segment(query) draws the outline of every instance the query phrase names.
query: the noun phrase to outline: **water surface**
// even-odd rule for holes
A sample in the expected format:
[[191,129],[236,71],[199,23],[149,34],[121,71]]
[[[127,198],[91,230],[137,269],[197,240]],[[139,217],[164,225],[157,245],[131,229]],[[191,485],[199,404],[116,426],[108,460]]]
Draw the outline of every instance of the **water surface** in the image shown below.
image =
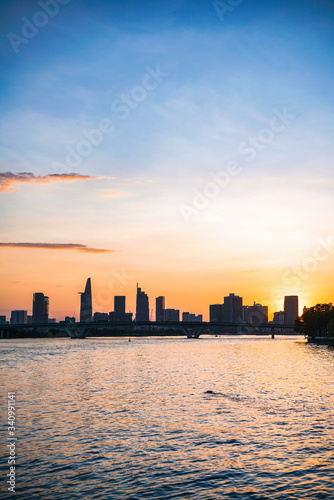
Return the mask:
[[[148,338],[122,338],[0,340],[2,396],[6,397],[7,391],[15,391],[17,402],[17,498],[66,499],[248,499],[333,499],[334,406],[334,349],[284,339],[226,337],[191,340],[183,338]],[[5,444],[1,449],[1,474],[3,480],[8,470]],[[2,481],[2,495],[7,497],[6,484]],[[7,432],[5,428],[2,443],[6,440]]]

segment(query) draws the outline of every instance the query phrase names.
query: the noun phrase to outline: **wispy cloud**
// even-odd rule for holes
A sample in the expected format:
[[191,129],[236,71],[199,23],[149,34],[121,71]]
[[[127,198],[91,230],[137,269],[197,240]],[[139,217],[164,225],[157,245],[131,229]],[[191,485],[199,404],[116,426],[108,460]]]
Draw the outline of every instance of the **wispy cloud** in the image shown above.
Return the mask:
[[115,250],[104,249],[100,249],[86,246],[86,245],[74,243],[30,243],[24,242],[20,243],[4,242],[0,242],[0,247],[26,248],[40,249],[63,250],[72,250],[85,252],[92,253],[100,253],[115,252]]
[[98,177],[73,173],[63,174],[50,174],[43,176],[37,176],[30,172],[21,172],[19,173],[5,172],[0,174],[0,192],[11,191],[16,191],[12,188],[13,184],[24,183],[40,183],[63,182],[84,181],[97,179]]
[[103,198],[115,198],[113,199],[125,198],[131,196],[131,193],[123,191],[104,190],[101,194],[100,196]]

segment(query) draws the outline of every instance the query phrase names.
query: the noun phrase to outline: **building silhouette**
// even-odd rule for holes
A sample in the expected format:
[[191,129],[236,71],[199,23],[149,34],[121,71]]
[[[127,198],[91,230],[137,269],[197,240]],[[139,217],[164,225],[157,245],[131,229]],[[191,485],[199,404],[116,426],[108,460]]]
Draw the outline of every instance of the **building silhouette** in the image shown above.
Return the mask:
[[284,299],[284,319],[285,325],[294,325],[295,320],[298,318],[298,296],[293,295],[291,296],[285,296]]
[[93,317],[93,321],[95,322],[104,321],[108,321],[109,319],[109,315],[108,313],[96,312],[95,312]]
[[165,305],[165,298],[164,296],[160,296],[156,298],[156,321],[158,322],[162,322],[164,321]]
[[138,282],[137,285],[136,306],[136,321],[149,321],[149,302],[148,295],[144,292],[142,291],[140,287],[138,287]]
[[92,321],[92,301],[91,282],[91,278],[88,278],[86,283],[85,290],[84,292],[78,292],[81,294],[80,313],[80,322],[87,322]]
[[39,324],[48,323],[49,307],[49,297],[46,296],[42,293],[34,293],[33,296],[33,307],[32,322],[36,324]]
[[126,309],[125,305],[126,301],[126,297],[124,296],[114,296],[114,312],[116,316],[120,318],[120,320],[123,320],[125,313]]
[[203,321],[203,317],[201,314],[199,315],[187,312],[183,312],[182,315],[182,322],[201,322]]
[[284,325],[284,311],[277,311],[279,312],[274,312],[273,317],[273,323],[279,325]]
[[230,322],[234,323],[238,322],[242,322],[243,315],[242,306],[242,297],[236,295],[231,292],[228,297],[224,297],[223,318],[223,322]]
[[132,320],[132,313],[126,313],[126,297],[124,296],[114,296],[114,311],[109,313],[109,320],[112,322],[131,322]]
[[10,324],[14,325],[27,324],[27,311],[25,310],[13,310],[15,311],[11,311],[11,313]]
[[76,321],[75,317],[65,316],[65,320],[64,321],[68,323],[75,323]]
[[244,322],[250,324],[255,325],[264,323],[268,323],[268,306],[264,306],[260,304],[255,303],[251,306],[243,306],[243,316]]
[[165,309],[164,314],[164,319],[166,322],[173,321],[179,322],[180,318],[180,310],[172,309]]
[[224,305],[222,304],[213,304],[209,306],[210,314],[210,322],[223,322],[223,311]]

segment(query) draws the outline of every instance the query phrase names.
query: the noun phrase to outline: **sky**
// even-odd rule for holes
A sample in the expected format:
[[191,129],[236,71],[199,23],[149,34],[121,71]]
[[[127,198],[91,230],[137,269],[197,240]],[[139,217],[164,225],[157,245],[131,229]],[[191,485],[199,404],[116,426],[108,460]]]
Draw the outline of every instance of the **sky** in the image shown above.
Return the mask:
[[283,307],[284,295],[299,295],[301,307],[333,301],[334,228],[332,224],[334,175],[333,102],[334,6],[331,1],[297,0],[155,1],[16,0],[1,2],[0,81],[0,246],[1,264],[0,313],[9,317],[12,309],[26,309],[31,314],[33,292],[42,292],[50,297],[50,317],[79,316],[79,299],[87,278],[91,276],[94,312],[113,311],[113,295],[127,295],[127,310],[135,312],[136,282],[149,296],[154,318],[155,296],[166,296],[166,307],[201,314],[208,320],[209,304],[220,303],[229,292],[241,295],[248,306],[255,301],[269,306],[270,315]]

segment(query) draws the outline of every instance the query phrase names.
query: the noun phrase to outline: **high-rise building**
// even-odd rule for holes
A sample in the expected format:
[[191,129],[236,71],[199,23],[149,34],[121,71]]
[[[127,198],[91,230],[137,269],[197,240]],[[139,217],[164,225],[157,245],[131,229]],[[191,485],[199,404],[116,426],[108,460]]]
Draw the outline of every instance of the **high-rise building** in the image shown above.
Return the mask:
[[27,324],[27,311],[23,310],[13,310],[15,311],[11,311],[11,315],[10,324],[15,325],[23,324]]
[[92,301],[91,282],[91,278],[88,278],[86,283],[85,290],[84,292],[78,292],[81,294],[80,315],[80,322],[87,322],[92,321]]
[[114,323],[115,322],[124,322],[131,323],[133,319],[133,317],[132,319],[133,313],[129,312],[130,313],[124,313],[124,315],[120,317],[121,316],[113,311],[111,312],[109,312],[109,321]]
[[243,315],[242,312],[242,297],[236,295],[231,292],[228,297],[224,297],[223,318],[223,322],[231,322],[233,323],[242,322]]
[[188,312],[183,312],[182,315],[182,322],[189,322],[194,320],[195,316],[196,315]]
[[93,321],[95,322],[104,321],[108,321],[109,319],[109,314],[107,313],[95,312],[93,317]]
[[34,293],[33,298],[33,307],[32,322],[37,324],[48,323],[49,307],[49,297],[46,296],[42,293]]
[[114,296],[114,310],[115,316],[119,321],[123,321],[125,313],[126,308],[125,304],[126,300],[126,297],[124,296]]
[[277,325],[284,325],[284,311],[277,311],[279,312],[274,312],[273,317],[273,323]]
[[162,322],[164,321],[165,303],[165,298],[164,296],[160,296],[156,298],[156,321],[158,322]]
[[165,309],[164,314],[164,319],[167,323],[169,321],[174,321],[179,322],[180,314],[180,310],[172,309]]
[[214,304],[210,305],[210,322],[222,322],[223,320],[223,309],[224,305],[222,304]]
[[132,313],[126,313],[126,306],[125,308],[126,301],[126,297],[124,296],[115,296],[114,299],[114,311],[109,313],[109,320],[112,322],[132,322]]
[[264,306],[260,304],[255,303],[251,306],[243,306],[243,316],[244,322],[255,325],[264,323],[268,323],[268,306]]
[[298,296],[293,295],[291,296],[285,296],[284,299],[284,319],[285,325],[294,325],[295,320],[298,318]]
[[136,321],[149,321],[149,302],[148,295],[144,292],[141,289],[137,283],[136,309]]
[[197,314],[187,312],[183,312],[182,315],[182,322],[202,322],[203,320],[203,315],[195,315]]

